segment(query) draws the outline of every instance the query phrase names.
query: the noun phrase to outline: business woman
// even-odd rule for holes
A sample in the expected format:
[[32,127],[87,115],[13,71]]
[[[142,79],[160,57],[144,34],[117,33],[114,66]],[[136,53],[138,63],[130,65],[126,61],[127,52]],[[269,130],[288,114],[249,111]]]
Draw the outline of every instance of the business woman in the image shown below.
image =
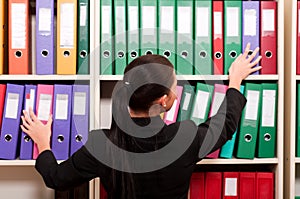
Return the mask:
[[192,120],[182,121],[169,125],[165,125],[160,116],[162,112],[170,110],[176,98],[175,92],[177,83],[173,65],[165,58],[158,55],[145,55],[134,60],[125,69],[123,81],[118,82],[112,94],[112,124],[110,129],[101,129],[90,131],[87,143],[63,163],[58,164],[51,150],[50,144],[52,117],[51,115],[46,125],[42,124],[31,110],[23,113],[21,129],[29,135],[38,146],[39,153],[35,167],[44,179],[46,186],[59,190],[68,189],[99,176],[108,194],[108,198],[121,199],[151,199],[155,198],[164,199],[183,199],[187,198],[190,180],[193,171],[197,162],[226,143],[233,135],[238,125],[246,100],[239,90],[242,80],[252,73],[261,69],[261,67],[254,67],[262,57],[254,58],[259,51],[258,47],[249,57],[250,44],[248,44],[244,53],[238,56],[231,66],[229,72],[229,88],[217,114],[202,124],[196,125]]

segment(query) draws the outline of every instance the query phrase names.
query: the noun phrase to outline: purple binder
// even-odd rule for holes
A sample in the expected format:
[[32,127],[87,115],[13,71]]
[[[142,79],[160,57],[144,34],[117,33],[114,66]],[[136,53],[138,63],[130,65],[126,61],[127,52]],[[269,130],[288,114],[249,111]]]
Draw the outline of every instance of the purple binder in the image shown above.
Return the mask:
[[89,126],[89,86],[87,85],[73,85],[72,104],[72,118],[71,127],[70,156],[74,153],[81,147],[85,144],[88,138]]
[[1,131],[0,146],[0,158],[5,159],[12,160],[17,158],[19,154],[16,152],[19,152],[18,148],[18,143],[20,131],[20,120],[22,108],[23,97],[24,91],[24,85],[7,84],[6,94],[3,114],[3,118]]
[[54,18],[54,0],[36,0],[36,74],[43,75],[54,74]]
[[[251,43],[251,49],[249,49],[253,51],[256,47],[259,47],[260,43],[260,36],[259,34],[260,30],[260,26],[259,22],[260,18],[260,1],[243,1],[242,4],[243,9],[242,10],[243,22],[242,20],[243,28],[243,32],[242,43],[243,49],[241,50],[244,50],[247,44],[247,43]],[[260,72],[256,72],[252,74],[254,74],[258,75],[259,73]],[[259,52],[254,59],[253,60],[257,59]],[[255,67],[258,66],[257,64]]]
[[[20,148],[20,159],[23,160],[28,160],[32,159],[33,149],[33,142],[29,136],[25,133],[23,131],[21,135]],[[31,107],[35,114],[36,94],[36,85],[25,85],[25,90],[23,104],[23,110],[29,111],[29,107]]]
[[54,92],[53,115],[53,120],[52,143],[52,150],[55,156],[58,160],[64,160],[68,158],[69,156],[69,150],[71,122],[71,113],[72,89],[72,85],[54,85]]

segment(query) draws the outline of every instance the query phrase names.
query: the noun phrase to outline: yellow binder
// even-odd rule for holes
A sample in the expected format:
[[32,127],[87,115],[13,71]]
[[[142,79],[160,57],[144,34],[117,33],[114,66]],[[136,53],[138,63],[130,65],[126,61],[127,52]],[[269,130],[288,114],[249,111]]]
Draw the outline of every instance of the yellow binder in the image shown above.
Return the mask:
[[57,74],[64,74],[71,75],[76,74],[76,61],[77,55],[76,57],[77,41],[76,43],[77,37],[77,0],[57,0]]

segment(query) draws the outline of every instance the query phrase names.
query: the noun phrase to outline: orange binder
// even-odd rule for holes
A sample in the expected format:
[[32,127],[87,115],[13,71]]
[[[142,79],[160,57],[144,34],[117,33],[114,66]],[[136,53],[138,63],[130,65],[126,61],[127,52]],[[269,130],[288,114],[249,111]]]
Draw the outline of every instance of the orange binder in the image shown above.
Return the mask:
[[0,74],[3,74],[4,72],[4,61],[5,53],[4,49],[5,41],[5,24],[6,16],[5,9],[5,0],[1,0],[0,3]]
[[8,0],[8,13],[9,11],[8,23],[9,31],[8,29],[9,44],[9,48],[8,53],[9,61],[8,74],[31,74],[31,69],[30,65],[31,61],[30,56],[30,44],[29,40],[31,39],[30,30],[30,23],[29,4],[29,0]]
[[76,62],[77,56],[76,52],[77,46],[77,0],[57,0],[57,47],[56,45],[57,51],[57,74],[72,75],[76,75]]

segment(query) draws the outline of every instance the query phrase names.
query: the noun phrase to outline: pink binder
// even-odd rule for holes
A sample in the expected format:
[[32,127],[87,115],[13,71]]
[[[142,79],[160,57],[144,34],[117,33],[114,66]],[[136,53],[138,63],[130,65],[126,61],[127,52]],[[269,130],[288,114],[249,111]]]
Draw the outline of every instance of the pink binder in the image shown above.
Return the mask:
[[174,102],[172,107],[169,111],[164,114],[164,119],[163,119],[166,124],[168,125],[173,123],[176,122],[178,112],[179,108],[179,106],[182,94],[183,88],[182,86],[177,86],[176,89],[177,94],[177,98]]

